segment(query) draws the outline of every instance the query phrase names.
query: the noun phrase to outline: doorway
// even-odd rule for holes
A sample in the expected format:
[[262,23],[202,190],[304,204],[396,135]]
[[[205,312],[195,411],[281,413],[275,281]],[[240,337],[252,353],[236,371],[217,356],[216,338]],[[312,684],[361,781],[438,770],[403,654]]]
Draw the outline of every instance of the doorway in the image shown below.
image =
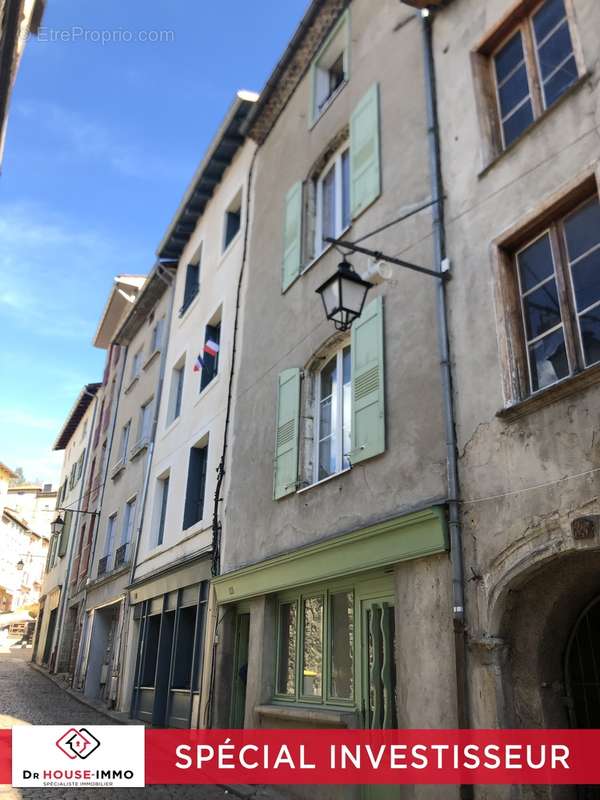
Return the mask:
[[199,694],[208,589],[208,582],[204,581],[142,602],[134,606],[134,620],[139,621],[140,631],[131,716],[156,727],[191,728],[193,711],[199,700]]
[[234,729],[243,729],[245,720],[246,690],[247,681],[250,613],[237,613],[235,627],[234,663],[233,678],[233,688],[230,718],[230,727]]
[[[362,692],[361,709],[363,728],[374,730],[397,728],[396,691],[395,636],[394,600],[392,596],[365,599],[361,601],[361,688]],[[363,786],[362,793],[363,800],[390,800],[399,794],[397,787],[385,785]]]

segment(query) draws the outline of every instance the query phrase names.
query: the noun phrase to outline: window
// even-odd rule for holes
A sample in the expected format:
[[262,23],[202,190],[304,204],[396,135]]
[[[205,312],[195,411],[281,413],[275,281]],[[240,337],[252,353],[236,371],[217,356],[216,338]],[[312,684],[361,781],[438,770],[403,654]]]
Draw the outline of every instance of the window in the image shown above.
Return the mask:
[[349,589],[301,593],[292,598],[283,598],[278,604],[277,643],[277,668],[275,692],[279,699],[347,705],[354,701],[354,591]]
[[140,348],[134,355],[133,357],[131,369],[130,381],[132,381],[139,376],[141,370],[142,358],[142,348]]
[[131,419],[122,428],[119,460],[124,462],[127,460],[129,441],[131,429]]
[[155,518],[156,540],[157,545],[161,545],[164,540],[164,536],[169,486],[169,475],[165,477],[159,478],[157,482],[157,490],[155,512]]
[[112,553],[114,543],[117,517],[116,513],[109,517],[107,525],[107,529],[105,545],[105,556],[109,558]]
[[185,530],[193,526],[203,518],[204,497],[205,491],[208,446],[206,445],[191,447],[190,452],[187,485],[183,525],[183,529]]
[[226,250],[238,233],[241,227],[242,193],[241,188],[240,190],[228,208],[225,213],[224,230],[223,251]]
[[135,519],[136,503],[136,498],[134,498],[125,503],[123,525],[121,537],[121,546],[132,541],[133,527]]
[[510,264],[512,259],[521,322],[519,330],[511,331],[520,338],[520,349],[524,363],[522,370],[530,393],[534,393],[584,369],[600,362],[600,203],[595,196],[577,205],[568,212],[551,219],[508,254]]
[[383,453],[386,448],[384,343],[384,318],[382,297],[377,297],[366,305],[360,318],[353,324],[350,342],[338,345],[335,351],[330,344],[313,356],[306,370],[307,380],[303,381],[301,367],[289,367],[279,374],[277,381],[275,452],[273,471],[273,499],[278,500],[342,471]]
[[479,53],[491,61],[492,90],[502,148],[506,148],[513,142],[546,110],[551,107],[578,78],[580,74],[570,19],[570,0],[546,0],[536,3],[522,3],[518,25],[514,25],[514,12],[497,28],[492,37],[479,48]]
[[161,348],[165,321],[163,317],[157,321],[153,327],[150,348],[150,355]]
[[314,480],[318,481],[343,470],[350,466],[348,455],[351,449],[351,346],[346,346],[330,358],[317,377],[317,401],[315,414],[317,433],[315,438],[316,450],[315,458],[316,468]]
[[348,51],[349,31],[348,16],[344,15],[322,48],[313,65],[312,72],[312,101],[311,117],[314,123],[320,116],[348,78]]
[[220,345],[221,326],[220,311],[209,325],[207,325],[205,331],[205,341],[201,361],[202,365],[200,387],[200,392],[209,385],[218,373]]
[[187,265],[184,289],[183,302],[179,313],[181,317],[184,314],[199,292],[200,284],[201,258],[202,248],[200,247],[194,259]]
[[351,221],[350,202],[350,154],[348,146],[339,151],[327,165],[316,182],[316,210],[315,243],[314,251],[317,256],[328,246],[327,237],[338,238],[349,226]]
[[141,407],[139,416],[138,429],[138,444],[143,444],[150,441],[152,429],[152,410],[153,406],[152,401],[149,401]]
[[184,356],[173,369],[172,373],[167,420],[167,424],[169,424],[179,417],[181,412],[185,370],[185,358]]
[[84,464],[86,452],[86,447],[82,452],[78,461],[77,468],[77,472],[76,481],[79,481],[82,475],[83,471]]

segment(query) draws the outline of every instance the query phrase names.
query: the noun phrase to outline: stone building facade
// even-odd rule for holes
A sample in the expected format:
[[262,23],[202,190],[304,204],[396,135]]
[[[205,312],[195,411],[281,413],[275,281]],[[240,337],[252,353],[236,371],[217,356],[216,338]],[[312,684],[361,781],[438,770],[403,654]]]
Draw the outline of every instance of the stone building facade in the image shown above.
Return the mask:
[[[600,450],[598,436],[600,353],[600,262],[598,33],[600,29],[600,6],[593,0],[550,0],[531,2],[461,0],[447,4],[434,15],[433,33],[446,212],[446,244],[454,265],[449,297],[467,587],[467,622],[471,725],[477,728],[510,727],[598,727],[600,719],[596,696],[599,678],[593,660],[598,648]],[[490,787],[476,789],[476,797],[579,798],[573,787]]]

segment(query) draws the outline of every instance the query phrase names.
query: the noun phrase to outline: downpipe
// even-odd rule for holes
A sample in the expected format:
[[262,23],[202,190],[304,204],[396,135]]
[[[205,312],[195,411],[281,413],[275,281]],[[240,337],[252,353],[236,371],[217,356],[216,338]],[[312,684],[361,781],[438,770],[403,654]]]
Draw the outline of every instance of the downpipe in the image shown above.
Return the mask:
[[[470,727],[470,717],[468,687],[464,571],[462,536],[460,517],[460,492],[449,338],[448,325],[447,281],[439,280],[436,287],[436,310],[446,444],[448,495],[448,518],[452,580],[452,611],[454,639],[456,679],[457,715],[459,728],[466,729]],[[433,46],[433,27],[434,13],[424,16],[420,14],[423,44],[427,119],[427,133],[432,197],[437,198],[437,202],[432,207],[432,220],[434,251],[436,268],[441,272],[446,253],[443,182],[441,168],[440,138],[437,108],[437,95]],[[474,788],[470,785],[460,785],[460,797],[464,800],[471,800],[474,796]]]

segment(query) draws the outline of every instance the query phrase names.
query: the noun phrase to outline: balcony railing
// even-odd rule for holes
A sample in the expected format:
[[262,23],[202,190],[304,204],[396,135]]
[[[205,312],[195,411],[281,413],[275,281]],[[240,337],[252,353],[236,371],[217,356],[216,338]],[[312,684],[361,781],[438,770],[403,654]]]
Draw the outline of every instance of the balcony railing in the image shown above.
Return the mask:
[[115,556],[115,569],[117,569],[125,564],[127,560],[128,556],[128,542],[119,547],[116,551]]
[[108,570],[109,555],[107,555],[99,560],[98,565],[98,571],[97,575],[100,577],[106,574]]

